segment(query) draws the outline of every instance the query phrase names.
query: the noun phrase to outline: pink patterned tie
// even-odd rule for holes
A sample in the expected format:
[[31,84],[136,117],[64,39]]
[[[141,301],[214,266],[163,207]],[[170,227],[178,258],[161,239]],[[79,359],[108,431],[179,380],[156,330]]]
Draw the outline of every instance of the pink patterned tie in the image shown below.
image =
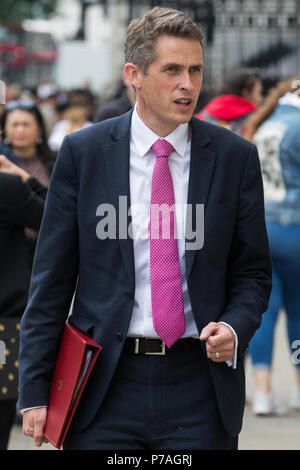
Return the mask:
[[[173,146],[165,140],[158,139],[151,148],[157,157],[153,172],[151,198],[150,227],[150,269],[153,323],[155,330],[169,348],[182,336],[185,331],[184,309],[178,250],[176,235],[176,225],[175,202],[173,183],[168,161],[169,156],[173,150]],[[159,211],[158,207],[162,205],[168,210]]]

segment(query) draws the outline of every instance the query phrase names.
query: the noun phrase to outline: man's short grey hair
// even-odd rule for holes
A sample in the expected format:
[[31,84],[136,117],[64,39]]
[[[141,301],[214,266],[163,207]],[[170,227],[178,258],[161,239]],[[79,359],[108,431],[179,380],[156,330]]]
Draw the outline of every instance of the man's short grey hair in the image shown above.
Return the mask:
[[166,35],[178,37],[193,40],[198,40],[203,49],[203,35],[198,25],[188,16],[184,13],[180,11],[172,9],[159,7],[155,7],[139,18],[133,19],[130,23],[127,29],[127,33],[124,50],[125,59],[125,63],[132,63],[138,65],[145,75],[150,64],[154,62],[156,58],[156,41],[159,36]]

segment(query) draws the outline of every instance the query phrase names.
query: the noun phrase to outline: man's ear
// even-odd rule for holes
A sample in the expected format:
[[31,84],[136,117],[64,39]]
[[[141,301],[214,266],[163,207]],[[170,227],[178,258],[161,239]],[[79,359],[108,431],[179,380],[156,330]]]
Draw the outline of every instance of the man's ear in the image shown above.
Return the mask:
[[142,76],[142,72],[139,67],[135,64],[131,63],[126,63],[124,67],[124,75],[128,81],[135,89],[139,89]]

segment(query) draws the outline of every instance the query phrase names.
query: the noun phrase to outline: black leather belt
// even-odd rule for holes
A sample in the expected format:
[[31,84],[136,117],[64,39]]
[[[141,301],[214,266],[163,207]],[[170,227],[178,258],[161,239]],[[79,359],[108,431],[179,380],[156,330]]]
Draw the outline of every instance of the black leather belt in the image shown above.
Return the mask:
[[200,346],[200,340],[195,338],[184,338],[179,340],[169,349],[162,340],[154,338],[137,338],[127,337],[124,346],[124,352],[133,354],[144,355],[165,355],[171,352],[176,351],[186,351],[191,347]]

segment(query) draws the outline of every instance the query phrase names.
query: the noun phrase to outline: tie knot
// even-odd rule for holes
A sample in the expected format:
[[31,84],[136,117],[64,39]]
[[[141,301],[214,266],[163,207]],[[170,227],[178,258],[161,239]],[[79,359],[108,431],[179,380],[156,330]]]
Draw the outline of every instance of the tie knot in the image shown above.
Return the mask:
[[169,157],[169,156],[174,149],[172,145],[167,141],[163,139],[158,139],[151,147],[157,158],[158,157]]

